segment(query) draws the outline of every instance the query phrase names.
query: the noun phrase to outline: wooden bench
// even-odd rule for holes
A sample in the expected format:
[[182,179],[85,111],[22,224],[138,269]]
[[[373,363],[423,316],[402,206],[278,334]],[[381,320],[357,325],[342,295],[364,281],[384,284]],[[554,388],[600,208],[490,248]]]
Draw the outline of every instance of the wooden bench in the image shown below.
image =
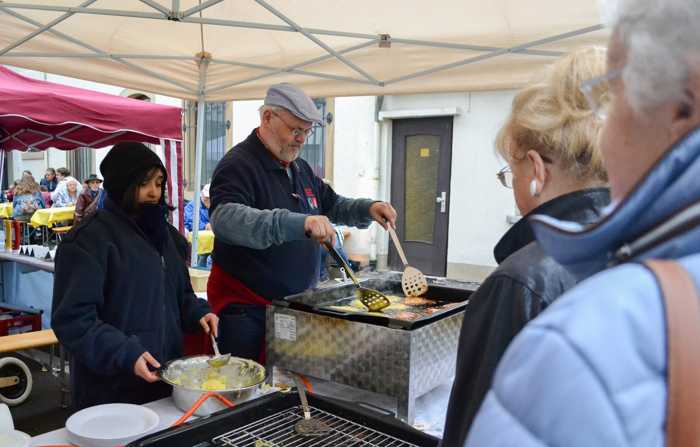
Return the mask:
[[19,334],[4,336],[0,337],[0,353],[5,353],[53,345],[58,343],[58,340],[55,335],[53,330],[49,329],[29,332]]
[[[4,336],[0,336],[0,353],[9,353],[22,350],[33,349],[48,346],[52,346],[52,352],[50,356],[50,363],[49,368],[54,374],[53,365],[53,346],[59,343],[57,338],[53,330],[47,329],[48,330],[33,331],[19,334]],[[31,392],[32,382],[30,370],[20,358],[10,356],[6,358],[2,358],[2,362],[11,362],[18,366],[23,372],[19,373],[27,375],[26,388],[20,397],[10,399],[4,396],[3,400],[10,405],[17,405],[25,401]],[[64,352],[59,344],[60,358],[59,380],[61,389],[61,404],[62,408],[67,408],[69,403],[69,390],[67,377],[65,371],[65,361]],[[18,375],[4,377],[0,374],[0,388],[14,386],[20,383]],[[46,371],[43,364],[42,362],[42,370]]]

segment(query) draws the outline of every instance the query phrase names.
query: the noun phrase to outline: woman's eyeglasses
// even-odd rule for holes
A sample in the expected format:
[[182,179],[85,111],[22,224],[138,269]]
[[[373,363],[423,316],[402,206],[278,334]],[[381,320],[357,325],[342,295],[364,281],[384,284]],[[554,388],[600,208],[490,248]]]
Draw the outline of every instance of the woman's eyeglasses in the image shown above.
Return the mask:
[[511,189],[513,188],[513,174],[510,166],[506,164],[496,175],[501,184],[505,187]]
[[[513,180],[514,176],[510,165],[506,165],[497,172],[496,176],[502,185],[507,188],[512,189],[513,187]],[[552,159],[547,156],[540,154],[540,156],[545,164],[553,164]]]

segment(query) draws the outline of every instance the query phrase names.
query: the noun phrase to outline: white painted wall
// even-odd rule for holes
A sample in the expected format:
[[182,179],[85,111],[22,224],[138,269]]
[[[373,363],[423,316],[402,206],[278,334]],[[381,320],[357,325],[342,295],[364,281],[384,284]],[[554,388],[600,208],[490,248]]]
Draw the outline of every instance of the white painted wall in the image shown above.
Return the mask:
[[246,139],[253,130],[259,126],[260,122],[258,109],[262,106],[263,102],[262,100],[251,100],[247,101],[233,101],[232,110],[232,134],[233,146]]
[[[400,96],[386,96],[381,111],[416,110],[456,107],[460,114],[454,117],[449,233],[448,238],[448,263],[487,266],[495,266],[492,253],[493,247],[508,227],[506,216],[514,213],[515,207],[512,191],[502,187],[494,175],[503,165],[494,152],[493,140],[509,112],[514,91],[461,93]],[[391,119],[382,123],[380,148],[378,153],[372,135],[374,113],[373,102],[365,98],[338,98],[336,102],[335,169],[336,182],[346,195],[357,196],[372,190],[371,185],[377,185],[376,197],[385,198],[390,190]],[[358,175],[359,170],[340,165],[339,160],[344,160],[352,166],[362,166],[363,171],[372,172],[379,177],[378,182],[363,181]],[[376,234],[379,255],[387,253],[388,241],[382,230]],[[355,239],[363,242],[361,249],[366,249],[364,236]],[[369,138],[369,144],[361,144]]]
[[[379,180],[379,152],[376,138],[378,127],[374,120],[376,97],[343,97],[335,99],[333,187],[337,193],[350,198],[378,198]],[[368,230],[361,230],[353,229],[351,237],[347,239],[344,247],[349,256],[357,256],[368,255],[377,235],[377,225],[373,224]]]

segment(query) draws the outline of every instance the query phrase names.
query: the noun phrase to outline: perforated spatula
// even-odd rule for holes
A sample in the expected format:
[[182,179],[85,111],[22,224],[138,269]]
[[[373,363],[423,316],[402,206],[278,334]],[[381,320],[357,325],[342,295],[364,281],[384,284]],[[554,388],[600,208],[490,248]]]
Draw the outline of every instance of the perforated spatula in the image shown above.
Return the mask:
[[324,241],[323,244],[338,263],[340,265],[344,268],[346,272],[358,289],[358,293],[360,301],[363,305],[367,307],[369,311],[376,312],[388,307],[391,303],[385,295],[378,291],[360,286],[360,284],[354,273],[348,264],[338,252],[330,241]]
[[303,413],[303,418],[295,424],[294,428],[297,433],[303,436],[321,436],[331,432],[331,428],[321,420],[311,417],[311,411],[309,407],[307,398],[304,386],[299,378],[293,374],[292,376],[296,386],[299,395]]
[[421,271],[414,267],[409,266],[404,252],[395,231],[391,226],[391,224],[387,224],[387,228],[399,255],[404,266],[404,270],[402,276],[402,288],[406,296],[419,296],[425,293],[428,289],[427,279]]

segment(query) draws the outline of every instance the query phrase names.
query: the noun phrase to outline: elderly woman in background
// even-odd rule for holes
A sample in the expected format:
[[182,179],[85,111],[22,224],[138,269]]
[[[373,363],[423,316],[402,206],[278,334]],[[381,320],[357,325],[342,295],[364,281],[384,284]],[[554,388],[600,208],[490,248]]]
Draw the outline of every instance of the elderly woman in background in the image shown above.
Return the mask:
[[508,345],[519,331],[565,291],[576,283],[576,279],[554,260],[546,255],[535,241],[528,219],[533,213],[588,224],[598,219],[602,208],[609,203],[609,192],[605,185],[607,179],[598,145],[600,124],[578,87],[582,80],[603,74],[605,70],[605,50],[601,48],[583,48],[557,61],[549,68],[544,79],[520,91],[514,99],[511,114],[497,137],[496,145],[499,155],[509,163],[497,176],[505,187],[512,188],[517,206],[524,217],[503,236],[494,249],[494,255],[499,266],[470,297],[460,337],[456,376],[449,404],[443,441],[444,446],[460,446],[466,438],[468,428],[490,386],[495,368]]
[[71,176],[65,177],[65,187],[63,188],[57,189],[57,194],[55,194],[54,199],[53,207],[67,207],[76,205],[77,201],[82,189],[82,187],[78,180]]
[[[515,339],[497,369],[492,387],[474,422],[466,444],[472,446],[498,445],[537,446],[634,446],[697,445],[697,413],[668,411],[677,396],[668,395],[668,328],[666,323],[664,300],[656,278],[641,262],[650,259],[676,260],[690,275],[695,285],[700,284],[700,230],[697,207],[700,200],[700,11],[697,0],[624,0],[609,8],[613,31],[608,50],[607,72],[581,84],[604,123],[601,138],[601,147],[615,208],[593,226],[581,228],[568,222],[538,216],[532,219],[532,227],[544,251],[577,275],[596,274],[563,295],[547,312],[531,323]],[[687,432],[694,440],[667,437],[669,415],[682,416],[688,423]],[[597,94],[609,87],[609,104],[599,103]],[[685,394],[686,401],[691,411],[698,398]],[[686,387],[679,392],[691,393],[698,387]],[[687,338],[697,350],[699,339]],[[681,289],[691,295],[692,286]]]
[[39,186],[31,176],[24,176],[17,185],[14,190],[13,203],[13,219],[25,221],[29,221],[36,210],[45,208],[45,204],[42,197]]

